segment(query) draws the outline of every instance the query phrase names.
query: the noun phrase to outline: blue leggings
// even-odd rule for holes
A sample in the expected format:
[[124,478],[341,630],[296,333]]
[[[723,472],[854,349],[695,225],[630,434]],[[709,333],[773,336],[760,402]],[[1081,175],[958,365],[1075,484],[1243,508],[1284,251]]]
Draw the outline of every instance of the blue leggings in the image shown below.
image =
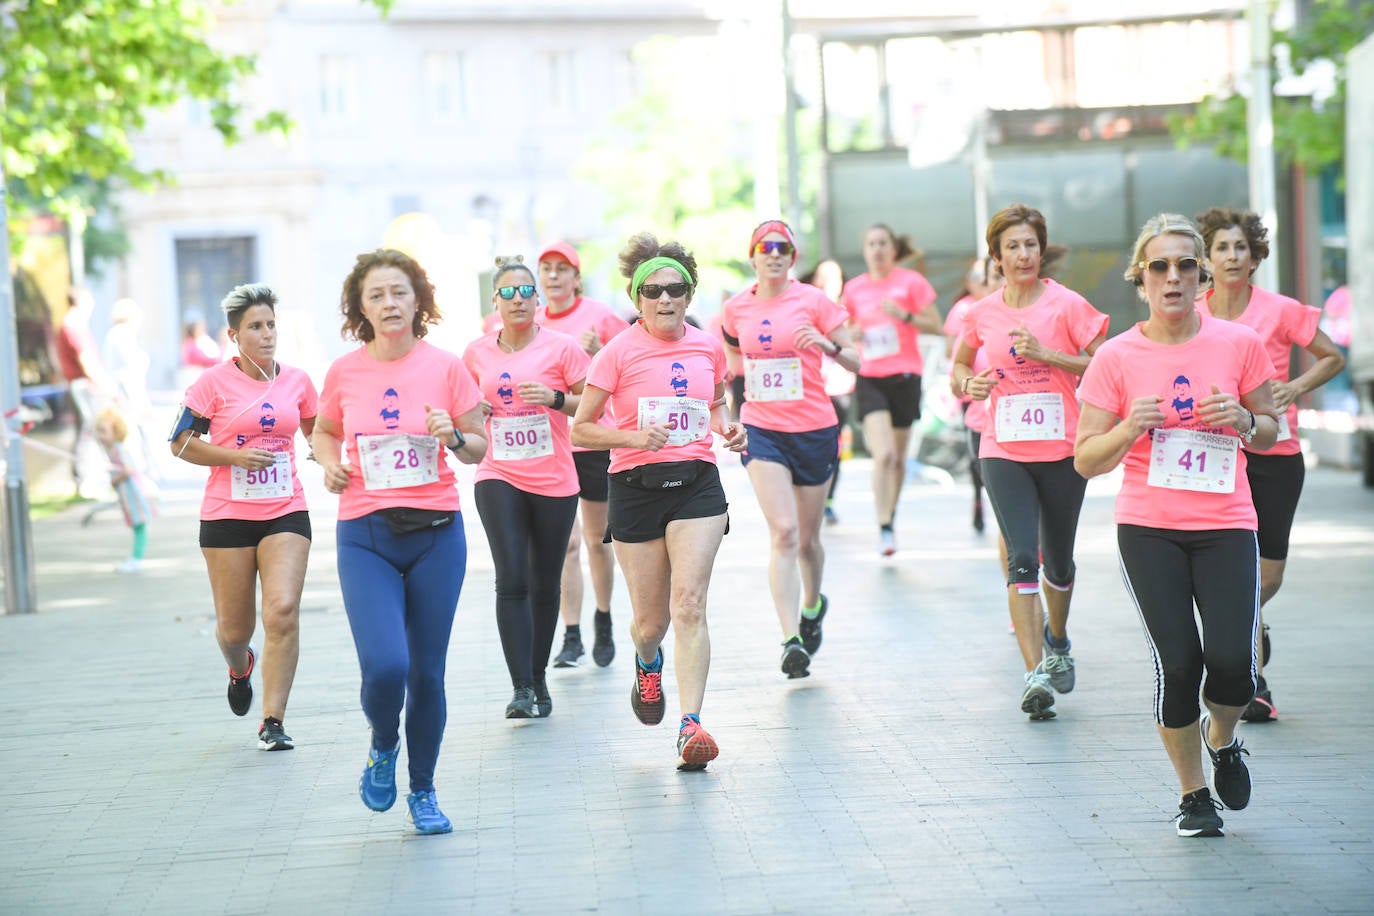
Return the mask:
[[345,607],[361,668],[361,705],[373,731],[371,747],[388,750],[398,745],[401,708],[406,709],[406,740],[411,792],[432,791],[434,771],[446,722],[445,675],[447,647],[466,568],[467,548],[461,513],[446,527],[401,535],[393,534],[381,514],[375,513],[337,523],[337,565]]

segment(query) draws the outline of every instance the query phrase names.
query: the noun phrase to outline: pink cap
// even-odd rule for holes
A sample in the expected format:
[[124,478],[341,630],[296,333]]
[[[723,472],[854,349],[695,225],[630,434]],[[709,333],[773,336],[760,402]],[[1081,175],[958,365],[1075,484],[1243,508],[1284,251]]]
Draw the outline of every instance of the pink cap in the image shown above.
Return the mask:
[[556,242],[545,247],[538,257],[539,262],[546,260],[551,255],[556,255],[562,258],[580,273],[580,259],[575,249],[569,244],[565,242]]

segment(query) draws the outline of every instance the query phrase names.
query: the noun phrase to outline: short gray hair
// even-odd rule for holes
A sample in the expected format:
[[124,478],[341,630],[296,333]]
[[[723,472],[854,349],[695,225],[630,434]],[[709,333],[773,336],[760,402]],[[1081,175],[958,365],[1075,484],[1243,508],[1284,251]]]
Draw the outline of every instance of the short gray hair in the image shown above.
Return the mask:
[[230,327],[237,330],[243,313],[251,306],[266,305],[274,311],[278,300],[276,295],[271,288],[264,284],[242,284],[232,289],[221,301],[220,306]]

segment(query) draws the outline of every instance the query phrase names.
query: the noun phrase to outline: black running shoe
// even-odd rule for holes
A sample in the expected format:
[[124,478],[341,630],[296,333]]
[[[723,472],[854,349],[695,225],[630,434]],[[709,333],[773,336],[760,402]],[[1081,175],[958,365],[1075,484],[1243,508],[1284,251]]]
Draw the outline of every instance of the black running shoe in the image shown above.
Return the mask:
[[1241,716],[1242,720],[1251,723],[1258,723],[1276,721],[1278,717],[1278,713],[1273,701],[1272,694],[1268,688],[1264,678],[1259,676],[1256,693]]
[[231,711],[237,716],[245,716],[251,708],[253,693],[251,682],[251,676],[255,667],[256,659],[255,649],[250,645],[248,649],[248,656],[249,660],[247,670],[241,675],[236,675],[230,670],[229,675],[229,682],[227,690],[227,698]]
[[542,674],[536,676],[533,686],[537,704],[537,718],[545,718],[550,716],[552,709],[552,702],[548,689],[546,676]]
[[824,594],[820,594],[820,609],[814,618],[807,617],[805,613],[800,614],[799,631],[803,646],[809,656],[814,656],[822,643],[822,622],[828,610],[828,599]]
[[1213,783],[1218,799],[1230,810],[1241,810],[1247,806],[1251,796],[1251,782],[1247,767],[1241,756],[1249,754],[1238,737],[1225,747],[1214,751],[1208,740],[1209,716],[1203,715],[1200,719],[1201,738],[1213,765]]
[[781,670],[790,679],[804,678],[809,676],[810,655],[805,648],[801,636],[794,636],[782,644],[783,648],[781,659]]
[[666,705],[662,690],[662,655],[660,651],[656,657],[659,662],[659,670],[651,672],[644,670],[636,655],[635,666],[635,679],[631,696],[632,709],[640,723],[651,726],[659,724],[663,719]]
[[505,718],[533,718],[537,716],[538,710],[538,702],[534,689],[528,685],[514,688],[513,698],[505,709]]
[[1218,813],[1222,806],[1211,797],[1210,791],[1205,787],[1184,796],[1179,807],[1179,813],[1176,817],[1177,825],[1177,834],[1182,837],[1223,837],[1223,822]]
[[579,633],[566,632],[563,647],[554,660],[554,667],[561,668],[578,667],[585,652]]
[[615,655],[615,649],[611,616],[609,611],[604,612],[597,610],[594,615],[594,643],[591,656],[598,667],[608,667]]
[[258,733],[259,749],[266,751],[277,751],[293,749],[293,739],[285,733],[282,722],[273,717],[269,717],[263,721]]

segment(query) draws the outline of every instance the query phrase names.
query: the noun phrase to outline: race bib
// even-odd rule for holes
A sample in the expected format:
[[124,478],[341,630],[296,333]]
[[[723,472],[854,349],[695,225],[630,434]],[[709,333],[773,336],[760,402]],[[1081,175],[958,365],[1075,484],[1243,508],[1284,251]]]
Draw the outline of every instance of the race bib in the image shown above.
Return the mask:
[[410,434],[357,436],[357,446],[366,490],[387,489],[416,486],[438,481],[439,440],[435,436]]
[[667,397],[663,398],[640,398],[638,404],[638,428],[643,429],[651,425],[661,425],[669,429],[668,444],[678,446],[685,445],[705,438],[709,439],[710,433],[709,423],[710,417],[708,401],[694,398]]
[[501,461],[526,460],[553,454],[549,414],[543,411],[531,414],[510,416],[500,416],[493,414],[490,418],[491,447],[493,451],[493,459]]
[[745,359],[747,399],[753,401],[786,401],[801,400],[803,396],[802,370],[800,356],[787,358]]
[[1288,419],[1287,410],[1279,415],[1279,430],[1276,442],[1280,442],[1288,440],[1292,438],[1291,428]]
[[1215,493],[1231,493],[1235,490],[1238,441],[1236,437],[1195,430],[1158,428],[1153,430],[1148,485],[1157,487]]
[[1065,438],[1064,414],[1062,394],[1050,392],[1004,396],[998,400],[996,422],[996,441],[1003,442],[1050,440],[1059,441]]
[[231,467],[231,499],[238,500],[278,499],[292,496],[293,488],[290,456],[285,452],[275,452],[273,464],[265,469],[255,470],[235,466]]
[[875,360],[894,355],[899,352],[900,346],[896,325],[885,323],[868,327],[863,330],[862,341],[863,350],[862,354],[866,359]]

